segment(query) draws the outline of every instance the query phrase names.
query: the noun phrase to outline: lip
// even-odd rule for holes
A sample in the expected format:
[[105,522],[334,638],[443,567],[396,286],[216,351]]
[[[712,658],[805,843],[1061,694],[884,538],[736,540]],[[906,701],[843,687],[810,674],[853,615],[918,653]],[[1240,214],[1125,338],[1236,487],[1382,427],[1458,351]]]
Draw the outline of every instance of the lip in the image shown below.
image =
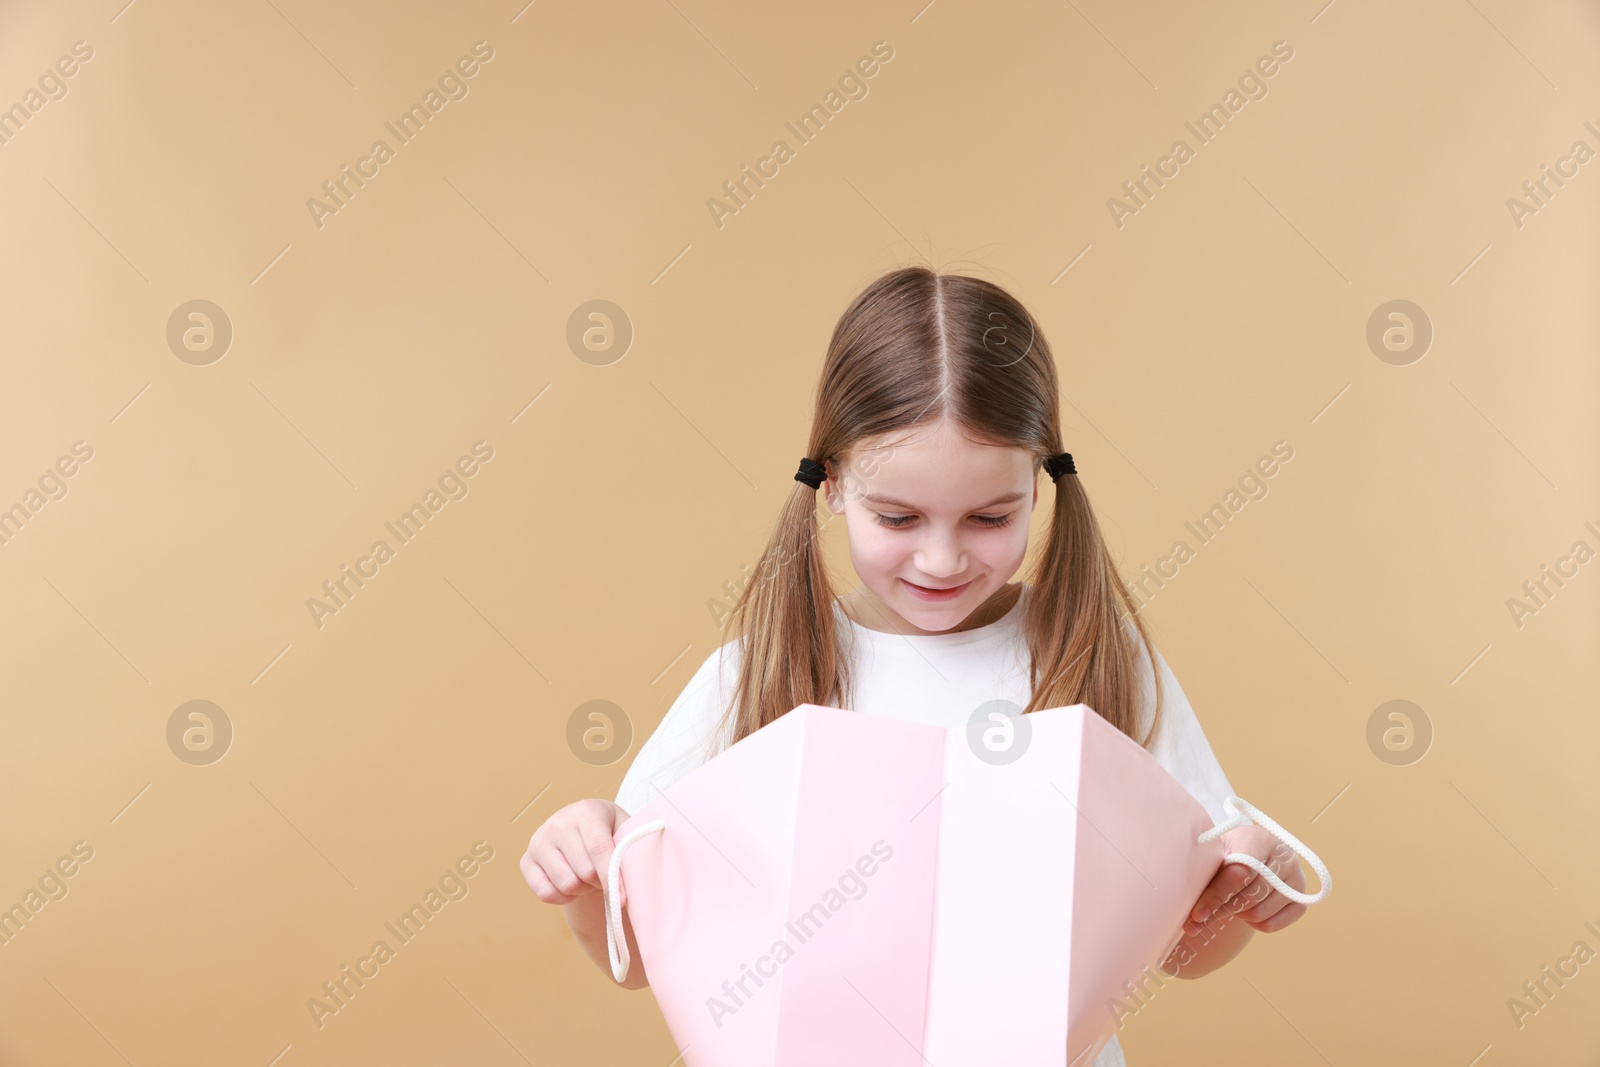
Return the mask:
[[900,579],[912,595],[923,601],[934,603],[950,601],[956,598],[972,584],[971,580],[958,586],[935,590],[917,585],[904,579]]

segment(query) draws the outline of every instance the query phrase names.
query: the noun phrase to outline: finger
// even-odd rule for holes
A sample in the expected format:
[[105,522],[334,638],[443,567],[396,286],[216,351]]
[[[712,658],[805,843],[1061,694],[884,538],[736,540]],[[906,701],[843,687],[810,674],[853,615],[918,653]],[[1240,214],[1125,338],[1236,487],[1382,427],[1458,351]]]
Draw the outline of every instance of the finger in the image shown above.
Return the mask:
[[596,869],[591,853],[591,844],[581,823],[562,843],[562,856],[576,878],[589,887],[596,889],[601,888],[603,879]]
[[[1258,894],[1253,906],[1241,909],[1240,917],[1253,925],[1271,918],[1293,902],[1263,876],[1258,873],[1255,884],[1265,891]],[[1294,854],[1280,847],[1275,850],[1267,865],[1285,885],[1304,891],[1304,877]]]
[[[614,846],[611,829],[598,819],[579,824],[578,830],[583,849],[581,860],[584,866],[581,870],[578,865],[580,857],[574,857],[574,869],[584,880],[598,889],[605,890]],[[618,907],[625,903],[625,895],[622,890],[619,877]]]
[[1238,914],[1239,918],[1253,925],[1264,921],[1293,903],[1280,892],[1273,889],[1262,879],[1256,883],[1271,890],[1259,899],[1251,906],[1241,909]]
[[519,868],[527,885],[542,900],[549,902],[556,902],[547,898],[546,894],[555,892],[553,887],[547,886],[547,881],[544,877],[543,873],[534,857],[534,842],[530,840],[529,846],[519,861]]
[[1194,922],[1204,922],[1212,915],[1221,911],[1224,904],[1248,884],[1255,876],[1255,872],[1246,865],[1229,863],[1222,866],[1199,896],[1191,910],[1190,917]]
[[576,874],[567,860],[567,854],[552,848],[546,848],[537,857],[538,865],[555,888],[571,899],[590,891],[590,887]]
[[1306,885],[1305,873],[1297,853],[1282,842],[1278,842],[1266,863],[1282,881],[1299,891],[1305,891]]
[[1262,922],[1248,922],[1254,929],[1266,933],[1274,932],[1283,928],[1297,920],[1307,911],[1307,905],[1296,902],[1292,902]]
[[[1273,891],[1273,887],[1256,868],[1244,863],[1229,863],[1223,869],[1231,869],[1239,873],[1244,879],[1225,902],[1231,914],[1235,914],[1254,904],[1261,904],[1267,895]],[[1265,854],[1252,844],[1240,841],[1239,851],[1252,856],[1279,877],[1293,885],[1299,872],[1292,852],[1286,852],[1281,843],[1272,840],[1266,843],[1277,846]],[[1238,893],[1253,893],[1252,899],[1248,901],[1238,900]],[[1296,868],[1284,879],[1284,869],[1286,865]],[[1213,906],[1213,911],[1220,910]]]
[[528,855],[524,855],[521,864],[521,869],[526,882],[541,901],[553,904],[568,904],[575,898],[562,892],[554,885],[541,867]]
[[1272,888],[1251,869],[1241,868],[1244,872],[1243,877],[1244,883],[1211,912],[1204,921],[1185,923],[1185,930],[1192,935],[1198,935],[1208,928],[1218,928],[1237,918],[1240,914],[1260,904],[1272,893]]
[[1205,920],[1198,922],[1187,920],[1184,925],[1184,932],[1191,937],[1198,937],[1204,935],[1209,931],[1213,935],[1232,921],[1241,898],[1237,893],[1217,911],[1210,913]]

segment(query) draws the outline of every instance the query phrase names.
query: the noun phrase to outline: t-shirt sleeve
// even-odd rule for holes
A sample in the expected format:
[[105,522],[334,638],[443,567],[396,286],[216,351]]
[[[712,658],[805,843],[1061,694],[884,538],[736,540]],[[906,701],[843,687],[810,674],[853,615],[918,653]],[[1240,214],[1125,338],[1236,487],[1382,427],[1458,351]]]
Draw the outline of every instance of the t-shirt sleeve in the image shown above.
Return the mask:
[[[1189,700],[1159,650],[1155,649],[1156,666],[1161,675],[1161,721],[1149,750],[1158,761],[1210,813],[1214,826],[1228,820],[1229,816],[1223,806],[1223,799],[1233,794],[1233,788],[1212,750]],[[1143,642],[1134,635],[1138,675],[1142,683],[1141,704],[1141,726],[1147,725],[1154,706],[1154,678]]]
[[737,642],[730,642],[713,651],[683,689],[652,734],[639,749],[623,779],[614,801],[631,815],[667,787],[714,756],[722,748],[719,727],[726,700],[737,677]]

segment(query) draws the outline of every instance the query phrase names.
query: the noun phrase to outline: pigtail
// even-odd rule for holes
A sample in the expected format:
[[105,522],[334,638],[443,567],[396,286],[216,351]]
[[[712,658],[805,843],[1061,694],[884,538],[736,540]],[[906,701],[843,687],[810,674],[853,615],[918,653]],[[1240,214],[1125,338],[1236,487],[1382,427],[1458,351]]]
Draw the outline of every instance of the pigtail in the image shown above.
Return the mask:
[[832,588],[821,549],[816,489],[796,481],[746,587],[726,621],[728,630],[741,637],[741,664],[731,706],[723,710],[722,733],[731,745],[803,703],[842,707],[842,695],[848,685],[846,662],[840,654]]
[[[1026,610],[1025,627],[1032,660],[1032,698],[1025,712],[1084,703],[1146,749],[1154,737],[1161,714],[1161,682],[1147,634],[1112,559],[1078,475],[1065,472],[1055,482],[1055,502],[1047,540],[1030,582],[1032,596]],[[1128,627],[1145,644],[1155,678],[1155,704],[1147,732],[1139,735],[1137,657]]]

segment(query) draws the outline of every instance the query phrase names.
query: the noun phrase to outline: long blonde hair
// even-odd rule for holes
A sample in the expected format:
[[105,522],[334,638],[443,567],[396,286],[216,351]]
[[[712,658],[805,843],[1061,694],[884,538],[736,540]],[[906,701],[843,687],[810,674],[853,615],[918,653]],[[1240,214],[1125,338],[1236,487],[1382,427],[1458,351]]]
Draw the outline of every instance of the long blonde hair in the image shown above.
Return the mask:
[[[974,441],[1025,449],[1035,456],[1035,476],[1045,459],[1063,451],[1059,425],[1059,392],[1054,359],[1036,321],[1010,293],[982,279],[909,266],[886,273],[867,286],[846,309],[835,327],[818,384],[807,456],[825,465],[835,479],[859,442],[948,418]],[[1148,748],[1160,716],[1160,677],[1144,626],[1116,570],[1079,477],[1068,472],[1055,481],[1054,508],[1046,543],[1031,572],[1024,628],[1031,661],[1031,699],[1024,712],[1084,703],[1142,746]],[[803,703],[848,708],[849,665],[840,648],[833,593],[819,543],[816,491],[796,480],[763,553],[724,625],[741,639],[738,679],[720,731],[732,744]],[[1123,619],[1145,645],[1156,684],[1155,713],[1144,736],[1138,736],[1138,657]]]

